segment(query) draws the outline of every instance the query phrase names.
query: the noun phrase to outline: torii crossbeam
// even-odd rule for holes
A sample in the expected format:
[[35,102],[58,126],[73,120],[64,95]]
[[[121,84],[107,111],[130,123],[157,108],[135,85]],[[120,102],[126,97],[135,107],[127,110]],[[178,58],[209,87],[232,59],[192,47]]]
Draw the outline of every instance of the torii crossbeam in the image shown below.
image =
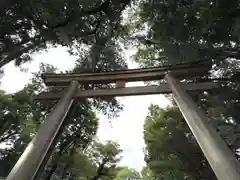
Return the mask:
[[[68,86],[67,92],[53,93],[49,92],[40,94],[36,99],[40,100],[47,99],[61,99],[53,111],[42,124],[39,131],[35,137],[30,143],[16,164],[7,178],[7,180],[33,180],[38,176],[39,170],[43,167],[51,152],[52,147],[55,145],[57,134],[61,133],[60,129],[61,129],[65,117],[74,100],[74,99],[91,97],[108,96],[122,96],[167,93],[172,93],[175,100],[184,117],[196,139],[217,177],[221,180],[240,180],[240,167],[239,163],[215,130],[208,124],[207,119],[204,114],[196,105],[186,91],[207,90],[218,88],[217,83],[209,82],[193,84],[179,83],[174,77],[181,79],[191,78],[195,76],[200,76],[205,74],[209,71],[209,67],[205,64],[199,67],[189,64],[185,65],[180,65],[173,67],[168,66],[156,68],[140,69],[112,72],[73,74],[42,74],[46,85],[61,86]],[[134,87],[92,90],[78,90],[79,84],[84,84],[97,83],[102,84],[113,83],[120,80],[128,82],[133,81],[144,81],[159,80],[165,78],[167,84],[160,84],[159,86],[139,87]]]

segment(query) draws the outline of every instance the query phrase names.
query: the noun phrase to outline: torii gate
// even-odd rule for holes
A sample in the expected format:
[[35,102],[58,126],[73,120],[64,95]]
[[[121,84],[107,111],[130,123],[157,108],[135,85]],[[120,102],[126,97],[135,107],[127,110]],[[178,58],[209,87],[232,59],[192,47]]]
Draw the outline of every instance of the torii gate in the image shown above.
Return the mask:
[[[54,93],[49,92],[40,94],[36,99],[38,100],[45,99],[60,99],[55,108],[43,123],[35,137],[29,144],[8,176],[5,180],[32,180],[36,179],[40,169],[44,167],[51,153],[56,141],[57,134],[59,134],[65,118],[74,100],[80,98],[111,96],[123,96],[171,93],[185,119],[217,177],[221,180],[240,180],[240,167],[239,163],[216,131],[208,124],[207,119],[204,114],[193,101],[186,91],[193,91],[210,90],[218,87],[218,85],[212,82],[192,83],[180,83],[174,78],[182,79],[205,75],[208,71],[210,67],[203,62],[195,64],[181,64],[173,67],[169,66],[141,69],[136,69],[121,71],[93,73],[67,74],[43,74],[42,76],[46,85],[57,86],[68,86],[66,92]],[[150,81],[164,79],[168,82],[157,86],[137,87],[114,88],[110,89],[86,90],[82,91],[78,89],[80,83],[86,84],[95,83],[103,84],[112,83],[119,81],[131,82],[136,81]]]

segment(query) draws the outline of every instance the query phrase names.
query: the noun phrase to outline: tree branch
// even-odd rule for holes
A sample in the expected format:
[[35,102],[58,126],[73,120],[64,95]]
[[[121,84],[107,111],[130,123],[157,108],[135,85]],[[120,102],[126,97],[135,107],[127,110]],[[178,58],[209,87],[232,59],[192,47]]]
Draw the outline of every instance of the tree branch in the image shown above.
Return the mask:
[[1,137],[0,139],[0,143],[3,142],[12,136],[18,133],[16,130],[15,132],[13,132],[4,137]]
[[0,60],[0,68],[7,64],[18,57],[20,57],[22,54],[27,53],[36,46],[39,45],[44,42],[44,40],[37,38],[39,39],[34,39],[33,43],[29,45],[26,47],[19,47],[14,50],[12,51],[14,52],[9,52],[6,56],[6,57]]
[[105,0],[104,2],[97,7],[90,10],[84,10],[83,12],[86,14],[91,15],[95,14],[99,12],[104,12],[105,14],[108,10],[110,5],[110,0]]

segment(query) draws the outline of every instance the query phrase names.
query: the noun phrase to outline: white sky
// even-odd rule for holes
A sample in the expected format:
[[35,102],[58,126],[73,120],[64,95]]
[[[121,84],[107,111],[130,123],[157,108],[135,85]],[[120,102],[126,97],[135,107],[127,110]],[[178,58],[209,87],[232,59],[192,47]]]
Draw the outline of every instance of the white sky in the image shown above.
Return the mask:
[[[131,168],[135,168],[140,171],[144,164],[144,157],[143,150],[144,146],[143,135],[143,128],[144,120],[147,114],[147,109],[151,103],[157,104],[161,107],[167,106],[170,102],[162,95],[150,95],[148,96],[120,97],[118,98],[120,102],[124,105],[124,110],[120,113],[120,117],[112,120],[112,127],[109,123],[109,121],[106,116],[100,114],[100,127],[97,135],[101,141],[108,140],[114,140],[118,142],[123,150],[123,158],[120,164]],[[21,67],[28,68],[29,72],[21,72],[19,68],[14,67],[13,63],[8,64],[4,69],[5,73],[0,88],[10,93],[14,92],[23,88],[25,84],[29,82],[32,72],[38,72],[40,63],[48,63],[53,65],[59,68],[59,70],[64,70],[69,69],[74,67],[74,63],[76,58],[69,56],[65,48],[59,47],[54,49],[50,49],[48,52],[38,53],[33,56],[34,61],[26,64]],[[136,68],[137,66],[132,62],[130,62],[129,58],[133,51],[127,51],[126,53],[129,64],[129,68]],[[128,83],[127,86],[142,86],[143,84],[141,81],[136,83]]]

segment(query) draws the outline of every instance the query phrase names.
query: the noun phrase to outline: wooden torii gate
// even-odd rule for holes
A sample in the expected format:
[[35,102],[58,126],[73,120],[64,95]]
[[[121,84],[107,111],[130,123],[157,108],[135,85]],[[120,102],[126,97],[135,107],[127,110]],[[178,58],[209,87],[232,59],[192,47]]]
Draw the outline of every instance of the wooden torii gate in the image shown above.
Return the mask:
[[[218,85],[212,82],[192,83],[180,83],[174,78],[181,79],[186,79],[198,76],[205,75],[210,68],[204,61],[196,64],[181,64],[173,67],[169,66],[141,69],[136,69],[121,71],[93,73],[67,74],[42,74],[46,86],[61,86],[68,87],[66,91],[57,93],[49,92],[39,94],[36,100],[53,99],[60,99],[55,108],[43,123],[33,140],[31,141],[6,179],[9,180],[35,180],[43,166],[44,167],[55,144],[57,136],[61,131],[64,120],[74,100],[81,98],[113,96],[123,96],[171,93],[191,130],[217,177],[221,180],[240,180],[240,166],[233,154],[215,130],[208,124],[207,119],[202,111],[196,105],[186,91],[197,91],[210,90],[218,87]],[[115,83],[119,81],[131,82],[136,81],[150,81],[163,79],[167,82],[157,86],[137,87],[131,87],[93,90],[79,90],[79,84],[93,84],[91,83],[102,84]]]

